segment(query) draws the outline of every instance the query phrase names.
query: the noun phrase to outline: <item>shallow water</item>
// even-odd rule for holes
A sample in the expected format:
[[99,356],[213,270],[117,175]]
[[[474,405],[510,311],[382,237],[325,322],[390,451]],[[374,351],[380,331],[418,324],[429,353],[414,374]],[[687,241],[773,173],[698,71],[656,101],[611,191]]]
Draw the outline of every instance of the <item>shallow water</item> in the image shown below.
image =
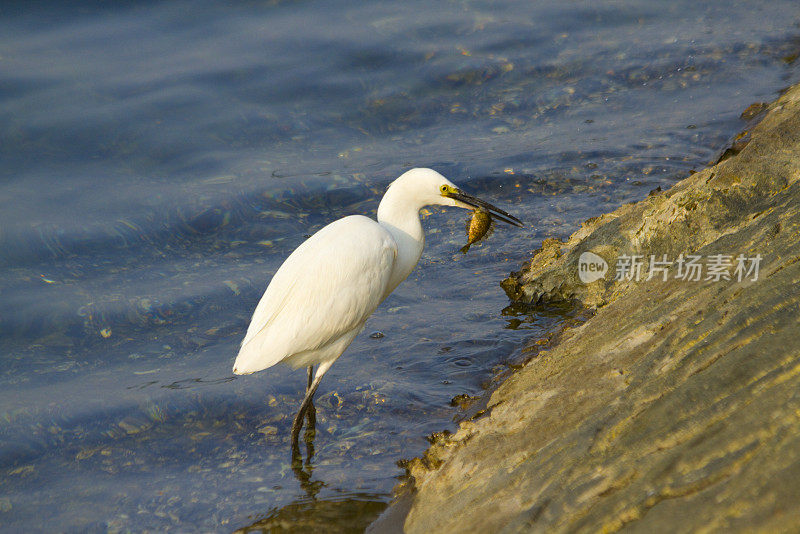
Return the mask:
[[[509,306],[497,282],[521,265],[544,237],[566,237],[581,221],[671,184],[711,161],[744,124],[738,114],[753,101],[768,101],[798,77],[799,13],[794,0],[703,5],[699,2],[450,2],[431,8],[428,3],[252,2],[234,6],[205,2],[90,3],[68,9],[60,3],[6,4],[0,9],[0,477],[0,526],[5,530],[192,530],[225,532],[323,520],[358,530],[381,510],[401,472],[395,461],[422,453],[429,433],[454,428],[452,396],[478,393],[493,376],[526,356],[522,347],[556,329],[563,316]],[[386,301],[319,387],[314,457],[301,473],[291,467],[287,434],[306,379],[303,372],[280,367],[234,380],[229,370],[254,306],[281,260],[309,234],[347,213],[373,214],[386,184],[410,166],[429,166],[530,223],[522,230],[499,225],[488,239],[461,255],[467,214],[454,210],[426,209],[427,246],[419,267]]]

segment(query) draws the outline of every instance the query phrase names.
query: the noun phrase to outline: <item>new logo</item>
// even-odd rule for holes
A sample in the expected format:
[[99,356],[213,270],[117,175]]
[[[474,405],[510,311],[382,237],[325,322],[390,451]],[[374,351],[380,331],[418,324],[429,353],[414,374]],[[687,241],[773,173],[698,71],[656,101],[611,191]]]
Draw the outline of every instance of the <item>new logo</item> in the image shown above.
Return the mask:
[[581,281],[587,284],[603,278],[608,270],[608,264],[603,258],[596,254],[587,251],[582,253],[579,258],[578,265],[578,274]]

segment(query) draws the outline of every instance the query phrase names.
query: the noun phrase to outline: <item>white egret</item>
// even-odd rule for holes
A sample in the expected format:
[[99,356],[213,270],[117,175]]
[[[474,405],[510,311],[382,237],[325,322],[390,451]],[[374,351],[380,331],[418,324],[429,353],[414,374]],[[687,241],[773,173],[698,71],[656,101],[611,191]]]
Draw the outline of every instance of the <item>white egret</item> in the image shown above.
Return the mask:
[[[296,444],[304,416],[323,376],[363,328],[366,321],[378,306],[412,271],[420,259],[424,244],[424,235],[419,215],[420,209],[427,205],[439,205],[484,210],[499,220],[522,227],[521,221],[497,207],[464,193],[442,175],[430,169],[419,168],[407,171],[391,184],[380,202],[376,220],[360,215],[347,216],[327,225],[305,241],[288,257],[275,274],[257,306],[233,367],[234,374],[251,374],[284,361],[296,368],[305,366],[309,369],[306,393],[292,426],[292,443]],[[313,365],[318,365],[314,375]]]

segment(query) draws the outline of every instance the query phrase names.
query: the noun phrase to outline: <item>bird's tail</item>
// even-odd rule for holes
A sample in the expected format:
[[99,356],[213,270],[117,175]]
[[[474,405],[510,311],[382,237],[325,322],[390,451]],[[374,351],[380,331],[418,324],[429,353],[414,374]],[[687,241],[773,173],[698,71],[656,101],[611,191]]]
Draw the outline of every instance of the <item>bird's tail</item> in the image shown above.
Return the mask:
[[250,374],[270,367],[281,361],[284,355],[282,354],[276,357],[273,350],[268,350],[263,340],[258,337],[249,340],[243,343],[235,360],[233,368],[234,374]]

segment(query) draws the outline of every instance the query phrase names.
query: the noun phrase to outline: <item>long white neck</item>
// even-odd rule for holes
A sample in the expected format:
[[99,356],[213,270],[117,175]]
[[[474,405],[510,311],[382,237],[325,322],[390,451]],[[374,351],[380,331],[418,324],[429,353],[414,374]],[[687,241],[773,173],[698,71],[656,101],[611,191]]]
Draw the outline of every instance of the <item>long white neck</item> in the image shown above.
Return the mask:
[[398,248],[398,254],[385,297],[395,289],[413,271],[421,256],[424,246],[424,234],[419,216],[419,211],[423,206],[409,201],[408,196],[403,188],[391,186],[384,196],[379,206],[377,214],[378,222],[388,230],[394,238]]

